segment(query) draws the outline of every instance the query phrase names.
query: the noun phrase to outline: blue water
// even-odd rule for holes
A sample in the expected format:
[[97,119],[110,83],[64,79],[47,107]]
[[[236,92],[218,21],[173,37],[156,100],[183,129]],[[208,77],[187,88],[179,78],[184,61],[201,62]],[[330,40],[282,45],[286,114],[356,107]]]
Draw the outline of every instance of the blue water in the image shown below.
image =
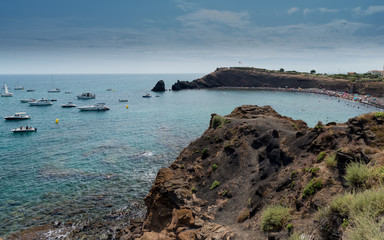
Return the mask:
[[[32,226],[41,225],[55,221],[83,221],[121,209],[125,209],[135,202],[141,202],[149,190],[159,168],[169,165],[190,142],[201,135],[208,126],[211,113],[228,114],[237,106],[245,104],[270,105],[281,114],[306,121],[312,127],[319,121],[328,122],[332,121],[344,122],[349,118],[379,109],[321,95],[297,93],[241,90],[196,90],[159,93],[148,99],[141,97],[146,93],[161,79],[165,81],[167,89],[178,80],[192,80],[204,74],[158,74],[156,75],[55,75],[52,82],[50,75],[0,75],[0,84],[7,83],[14,95],[10,98],[0,98],[0,117],[24,111],[31,115],[31,120],[15,122],[0,120],[0,236]],[[76,108],[63,109],[60,105],[71,101],[80,106],[104,101],[111,110],[104,112],[81,112]],[[59,99],[52,106],[40,107],[31,107],[26,103],[21,103],[19,99],[43,97]],[[9,130],[27,124],[38,129],[37,133],[14,134]],[[88,91],[96,94],[96,100],[77,100],[76,95]],[[46,93],[50,88],[61,88],[62,93]],[[15,85],[24,85],[25,91],[12,90]],[[128,103],[117,102],[120,98],[129,99]],[[25,92],[31,88],[35,88],[36,92]],[[105,91],[110,87],[115,91]],[[66,95],[64,91],[73,91]]]

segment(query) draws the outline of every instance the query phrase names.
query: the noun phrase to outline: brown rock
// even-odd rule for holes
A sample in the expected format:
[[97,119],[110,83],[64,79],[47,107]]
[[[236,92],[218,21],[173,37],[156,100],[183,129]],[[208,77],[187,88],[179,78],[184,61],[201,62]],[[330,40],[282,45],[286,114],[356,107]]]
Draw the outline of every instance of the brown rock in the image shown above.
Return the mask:
[[198,230],[186,230],[188,231],[184,231],[178,234],[178,239],[183,240],[195,240],[196,235],[197,231]]
[[194,222],[194,218],[191,210],[189,209],[174,209],[172,215],[172,221],[168,228],[169,229],[175,229],[178,227],[186,226],[189,227],[193,226]]

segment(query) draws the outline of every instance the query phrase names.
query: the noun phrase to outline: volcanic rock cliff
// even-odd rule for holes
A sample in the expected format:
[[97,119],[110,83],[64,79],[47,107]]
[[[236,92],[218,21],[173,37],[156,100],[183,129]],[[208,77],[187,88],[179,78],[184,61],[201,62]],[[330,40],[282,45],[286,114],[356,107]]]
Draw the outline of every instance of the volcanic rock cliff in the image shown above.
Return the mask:
[[323,88],[330,90],[363,94],[369,94],[380,97],[384,96],[384,84],[380,82],[374,82],[370,81],[362,82],[353,82],[343,79],[335,79],[321,75],[286,73],[274,72],[256,68],[218,68],[217,70],[203,77],[190,82],[186,81],[178,81],[172,86],[172,90],[195,89],[208,88],[227,87],[231,88],[240,87],[271,87],[275,88],[279,87],[298,88]]
[[[380,150],[384,145],[384,114],[370,114],[351,119],[345,124],[330,123],[326,125],[320,123],[314,128],[308,128],[305,122],[282,116],[268,106],[261,107],[245,105],[237,108],[230,114],[224,117],[212,113],[210,126],[201,137],[190,144],[169,167],[160,169],[155,182],[145,200],[147,211],[140,236],[134,236],[140,240],[159,239],[191,239],[289,239],[339,239],[346,236],[352,236],[355,223],[352,214],[348,212],[342,214],[330,208],[336,196],[352,191],[361,192],[379,188],[379,183],[382,179],[380,174],[361,185],[351,185],[346,182],[345,174],[348,164],[355,162],[373,169],[384,169],[384,153]],[[129,232],[120,239],[134,239]],[[273,212],[276,207],[282,208],[285,213]],[[384,197],[378,201],[384,206]]]

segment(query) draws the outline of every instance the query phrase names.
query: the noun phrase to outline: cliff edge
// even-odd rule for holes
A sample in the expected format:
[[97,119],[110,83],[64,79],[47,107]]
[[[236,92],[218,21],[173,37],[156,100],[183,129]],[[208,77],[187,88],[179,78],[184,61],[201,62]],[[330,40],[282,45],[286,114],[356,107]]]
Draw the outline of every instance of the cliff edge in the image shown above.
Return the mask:
[[[380,188],[381,174],[360,185],[352,185],[346,179],[346,170],[350,164],[357,163],[370,169],[384,169],[384,153],[380,148],[384,147],[384,114],[368,114],[354,118],[343,124],[330,123],[326,125],[319,124],[314,128],[308,128],[305,122],[282,116],[268,106],[262,107],[245,105],[237,108],[230,114],[224,117],[212,113],[210,126],[201,137],[190,144],[169,167],[160,169],[150,192],[145,199],[147,213],[142,229],[141,240],[152,239],[184,240],[192,239],[287,239],[297,236],[303,239],[340,239],[344,236],[352,236],[357,223],[352,213],[333,210],[334,199],[345,194],[369,191]],[[127,234],[123,239],[133,239],[132,235]],[[377,202],[384,206],[384,197]],[[383,216],[383,212],[374,217]]]
[[290,73],[282,73],[274,71],[269,71],[264,69],[252,68],[219,68],[213,72],[201,78],[191,81],[193,82],[183,81],[178,81],[172,86],[172,90],[196,89],[226,87],[230,88],[247,87],[269,87],[276,88],[280,87],[297,88],[323,88],[336,91],[363,94],[370,94],[379,97],[384,97],[384,84],[381,82],[368,81],[358,82],[354,82],[343,79],[335,79],[321,75]]

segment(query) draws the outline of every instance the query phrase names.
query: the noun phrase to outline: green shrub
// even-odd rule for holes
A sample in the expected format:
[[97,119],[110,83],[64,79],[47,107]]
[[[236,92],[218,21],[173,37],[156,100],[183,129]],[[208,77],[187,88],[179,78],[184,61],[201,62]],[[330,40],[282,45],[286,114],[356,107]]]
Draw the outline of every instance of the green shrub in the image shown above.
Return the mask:
[[208,157],[209,153],[208,154],[208,149],[206,148],[205,147],[202,151],[202,158],[204,159]]
[[269,231],[280,230],[290,219],[290,210],[289,208],[278,205],[274,205],[266,208],[263,212],[261,218],[261,227],[263,231]]
[[315,125],[315,128],[318,129],[322,129],[323,128],[323,124],[320,120],[318,123],[318,124]]
[[218,166],[216,165],[218,164],[212,164],[212,170],[216,170]]
[[226,123],[226,119],[223,117],[219,115],[214,115],[212,119],[211,125],[211,129],[212,128],[216,129],[217,127],[221,127],[222,125]]
[[337,165],[336,154],[332,154],[332,155],[326,157],[325,160],[326,166],[329,168],[335,168]]
[[317,168],[314,168],[313,167],[309,169],[309,171],[312,175],[313,176],[317,175],[318,171],[319,173],[320,168],[316,167]]
[[287,227],[288,232],[291,232],[293,229],[293,224],[288,224]]
[[338,217],[343,219],[342,226],[347,228],[346,232],[347,238],[355,240],[360,239],[384,239],[384,238],[376,238],[383,235],[379,227],[384,225],[384,218],[381,217],[384,215],[384,188],[380,187],[379,189],[372,189],[357,193],[346,193],[336,197],[331,201],[330,206],[326,215],[324,215],[331,219]]
[[372,171],[371,170],[366,164],[359,162],[353,162],[349,164],[348,164],[346,168],[346,172],[344,178],[349,186],[356,188],[365,186],[365,185],[367,181],[371,175]]
[[380,118],[384,118],[384,112],[375,112],[374,115],[376,119]]
[[220,185],[220,182],[216,180],[212,183],[212,184],[210,188],[210,190],[212,190]]
[[292,171],[290,175],[290,178],[293,179],[297,177],[298,173],[296,171]]
[[319,153],[317,157],[317,162],[319,163],[323,161],[326,156],[326,152],[323,151]]
[[305,187],[303,192],[302,197],[305,198],[308,196],[315,194],[318,190],[322,189],[322,183],[321,179],[319,179],[313,178]]

